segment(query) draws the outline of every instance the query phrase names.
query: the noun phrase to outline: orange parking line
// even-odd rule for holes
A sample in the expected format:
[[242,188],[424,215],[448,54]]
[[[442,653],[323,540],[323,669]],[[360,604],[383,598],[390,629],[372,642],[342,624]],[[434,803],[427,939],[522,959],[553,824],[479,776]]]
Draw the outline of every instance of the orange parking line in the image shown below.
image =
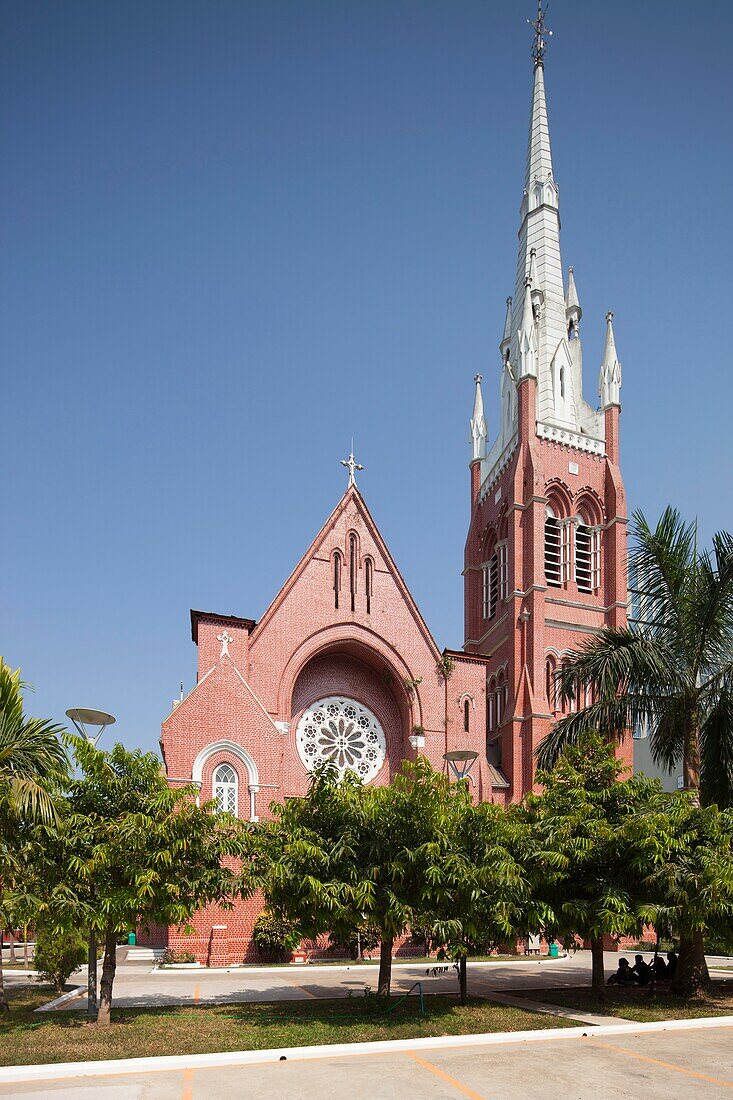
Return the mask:
[[438,1077],[455,1089],[471,1100],[484,1100],[486,1099],[437,1066],[421,1057],[413,1052],[406,1052],[407,1056]]
[[723,1080],[659,1059],[622,1047],[593,1038],[589,1036],[588,1041],[592,1045],[625,1055],[649,1064],[656,1065],[705,1082],[733,1090],[733,1082]]
[[195,1071],[194,1069],[190,1068],[183,1071],[183,1087],[181,1096],[181,1100],[192,1100],[192,1083]]
[[199,1004],[200,1000],[200,984],[196,984],[194,988],[193,1000],[195,1005]]

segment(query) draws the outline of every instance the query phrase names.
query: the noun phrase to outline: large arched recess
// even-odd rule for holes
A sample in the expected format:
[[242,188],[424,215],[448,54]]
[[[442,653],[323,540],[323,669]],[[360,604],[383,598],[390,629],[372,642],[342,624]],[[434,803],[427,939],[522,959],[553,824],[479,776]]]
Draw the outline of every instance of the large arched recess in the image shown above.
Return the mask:
[[348,694],[371,709],[380,721],[387,737],[387,761],[375,782],[388,782],[393,778],[402,760],[413,755],[408,739],[414,725],[422,725],[419,687],[409,692],[405,683],[414,677],[403,659],[382,639],[370,631],[351,624],[347,626],[328,627],[305,640],[292,656],[285,669],[280,686],[279,709],[292,722],[291,737],[295,736],[295,727],[304,708],[321,697],[331,694]]

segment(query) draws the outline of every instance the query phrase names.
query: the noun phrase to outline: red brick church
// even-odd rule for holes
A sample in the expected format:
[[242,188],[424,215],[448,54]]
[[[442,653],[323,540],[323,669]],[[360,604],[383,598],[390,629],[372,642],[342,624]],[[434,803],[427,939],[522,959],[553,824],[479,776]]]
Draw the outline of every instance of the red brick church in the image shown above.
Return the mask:
[[[260,620],[206,611],[191,611],[192,638],[198,653],[197,684],[162,723],[161,748],[170,783],[196,783],[202,797],[248,821],[263,817],[271,801],[305,793],[313,766],[327,758],[342,772],[352,768],[365,783],[388,784],[403,762],[424,753],[436,768],[445,768],[445,753],[464,748],[478,754],[469,774],[475,798],[503,803],[520,799],[534,784],[534,751],[559,712],[551,675],[564,654],[603,627],[624,625],[627,615],[625,494],[619,464],[620,373],[610,312],[606,318],[606,345],[600,372],[598,409],[584,400],[580,305],[572,267],[564,277],[560,251],[559,193],[553,170],[544,81],[544,43],[540,27],[535,43],[534,80],[514,294],[508,301],[499,362],[500,414],[491,439],[485,418],[480,376],[476,376],[471,433],[471,507],[465,551],[465,632],[463,652],[439,648],[355,483],[356,464],[350,455],[347,490]],[[222,965],[256,957],[249,938],[260,904],[251,902],[226,911],[213,907],[197,915],[193,938],[170,931],[170,945],[188,947],[203,962]]]

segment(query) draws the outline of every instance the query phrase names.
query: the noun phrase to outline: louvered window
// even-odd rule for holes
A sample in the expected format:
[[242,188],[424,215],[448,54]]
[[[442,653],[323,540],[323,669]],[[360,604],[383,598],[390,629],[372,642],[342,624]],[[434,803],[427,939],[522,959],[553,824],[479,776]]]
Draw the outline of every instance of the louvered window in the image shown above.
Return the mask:
[[560,587],[563,579],[563,534],[561,525],[549,507],[546,511],[545,528],[545,575],[547,584],[551,586]]
[[508,597],[508,572],[507,549],[507,542],[499,543],[498,549],[499,561],[499,598],[506,601]]
[[600,581],[600,532],[581,521],[576,527],[575,534],[575,578],[579,590],[585,592],[593,592],[598,588]]

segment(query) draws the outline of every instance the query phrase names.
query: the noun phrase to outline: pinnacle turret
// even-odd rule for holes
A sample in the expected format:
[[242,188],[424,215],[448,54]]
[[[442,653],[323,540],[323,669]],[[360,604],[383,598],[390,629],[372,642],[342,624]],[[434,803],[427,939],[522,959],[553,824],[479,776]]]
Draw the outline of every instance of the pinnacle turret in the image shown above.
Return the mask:
[[502,361],[506,362],[510,347],[512,327],[512,297],[506,298],[506,312],[505,321],[502,339],[500,346],[500,350]]
[[613,325],[613,314],[610,310],[606,316],[607,327],[603,362],[601,367],[599,381],[599,392],[603,409],[613,405],[620,405],[621,367],[617,354]]
[[475,377],[475,392],[473,414],[470,423],[471,462],[485,458],[487,438],[487,430],[485,418],[482,391],[481,386],[482,376],[478,373]]
[[568,286],[566,298],[566,318],[568,326],[568,335],[571,337],[577,337],[579,333],[579,325],[582,315],[582,310],[580,306],[575,282],[573,266],[568,269]]
[[525,280],[522,320],[518,335],[518,379],[537,376],[537,345],[535,331],[535,321],[532,303],[532,283],[528,276]]

